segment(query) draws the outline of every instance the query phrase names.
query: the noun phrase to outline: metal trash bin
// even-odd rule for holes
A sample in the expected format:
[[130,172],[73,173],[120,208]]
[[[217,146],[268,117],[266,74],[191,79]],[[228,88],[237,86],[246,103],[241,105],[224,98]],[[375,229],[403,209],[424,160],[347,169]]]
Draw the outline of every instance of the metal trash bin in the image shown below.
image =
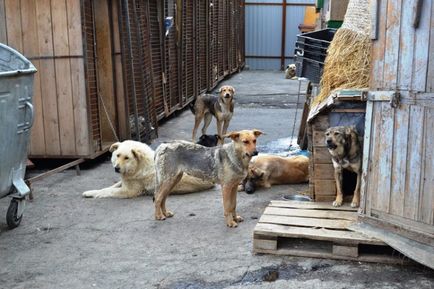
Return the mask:
[[37,71],[31,62],[14,49],[0,43],[0,156],[0,199],[8,195],[12,198],[8,209],[6,218],[9,228],[14,228],[18,226],[21,221],[25,203],[25,196],[29,194],[30,190],[24,181],[24,177],[26,168],[27,152],[31,128],[33,123],[34,113],[32,102],[34,73]]

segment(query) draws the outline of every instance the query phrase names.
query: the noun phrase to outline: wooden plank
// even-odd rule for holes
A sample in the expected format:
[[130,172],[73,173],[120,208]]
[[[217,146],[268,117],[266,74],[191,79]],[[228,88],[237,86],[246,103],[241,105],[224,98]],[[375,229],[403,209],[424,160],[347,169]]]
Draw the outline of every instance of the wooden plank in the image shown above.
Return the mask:
[[326,146],[325,139],[325,131],[323,130],[313,130],[313,145],[316,147],[320,146],[321,147]]
[[413,91],[418,91],[422,92],[426,91],[426,84],[428,71],[429,47],[430,28],[431,14],[431,9],[432,1],[423,1],[423,4],[420,15],[419,26],[415,31],[414,54],[414,59],[413,61],[414,65],[412,73],[412,85],[411,87]]
[[14,0],[5,0],[6,27],[7,29],[7,44],[15,49],[21,53],[23,53],[22,33],[21,20],[21,14],[20,1]]
[[373,42],[372,51],[371,49],[372,65],[370,79],[370,87],[374,90],[378,89],[383,87],[383,81],[384,61],[385,47],[386,31],[387,9],[387,4],[388,0],[381,0],[379,6],[377,13],[378,17],[378,25],[377,34],[378,40]]
[[430,31],[430,35],[429,39],[430,39],[429,45],[428,62],[427,86],[426,90],[430,92],[434,92],[434,5],[431,5],[431,16]]
[[315,200],[317,196],[322,195],[335,196],[336,194],[336,185],[335,180],[315,180]]
[[400,45],[399,40],[401,21],[400,23],[401,11],[401,4],[402,0],[388,0],[387,3],[386,31],[385,46],[384,65],[383,78],[383,82],[382,89],[395,89],[397,85],[397,72],[399,60],[399,53]]
[[[39,56],[39,44],[37,26],[36,9],[36,5],[35,1],[22,1],[21,5],[22,25],[22,34],[23,52],[26,57],[32,57]],[[38,154],[45,155],[45,143],[43,117],[43,107],[40,80],[40,72],[35,73],[33,95],[33,101],[35,112],[35,117],[31,132],[30,145],[30,154]],[[39,71],[40,64],[39,60],[32,60],[32,62]]]
[[[126,108],[124,87],[121,48],[119,25],[113,24],[113,39],[114,63],[116,95],[117,113],[118,117],[119,135],[120,139],[127,139],[129,136],[129,126],[127,113]],[[112,5],[112,23],[119,23],[119,16],[118,5]]]
[[266,215],[262,215],[259,221],[261,223],[267,223],[287,225],[297,226],[312,227],[319,227],[333,229],[345,229],[353,222],[346,220],[340,220],[318,219],[308,218],[296,217],[280,216]]
[[41,155],[45,155],[46,153],[45,135],[44,128],[44,123],[43,102],[41,90],[41,75],[40,62],[41,61],[37,60],[32,61],[33,65],[37,68],[38,72],[34,75],[33,99],[34,111],[34,122],[31,131],[30,143],[29,154],[32,155],[37,154]]
[[73,1],[66,1],[67,10],[68,32],[68,38],[69,54],[75,56],[83,56],[83,40],[82,31],[81,12],[80,1],[75,0]]
[[26,57],[35,57],[39,56],[39,49],[38,42],[39,44],[37,27],[36,10],[36,5],[35,1],[21,1],[22,30],[22,34],[23,52]]
[[7,43],[7,39],[6,18],[5,4],[5,0],[0,0],[0,42],[5,44]]
[[53,37],[53,42],[54,52],[55,56],[69,56],[69,51],[68,28],[68,16],[66,12],[66,0],[51,0],[51,6]]
[[320,115],[316,116],[314,121],[312,123],[313,130],[324,131],[328,128],[329,128],[329,120],[328,115]]
[[382,107],[381,124],[380,130],[382,138],[379,144],[379,159],[377,160],[379,163],[379,167],[378,188],[376,192],[376,203],[372,204],[372,207],[381,210],[385,212],[389,212],[389,206],[391,190],[391,182],[392,160],[392,154],[394,131],[394,110],[389,103],[383,102],[381,103]]
[[[79,58],[71,58],[70,61],[72,98],[74,126],[76,153],[79,155],[85,156],[91,153],[90,135],[88,121],[89,123],[87,108],[87,99],[85,83],[84,60]],[[67,1],[68,32],[69,54],[79,56],[83,55],[83,45],[80,1]]]
[[290,216],[304,217],[313,218],[336,219],[348,220],[353,221],[357,220],[357,214],[354,212],[337,211],[329,210],[320,210],[298,209],[287,208],[271,207],[267,207],[263,214],[271,215]]
[[424,108],[419,106],[410,106],[410,118],[408,143],[407,166],[406,170],[407,174],[404,201],[404,217],[414,220],[416,220],[418,215],[419,202],[420,192],[422,160],[423,130],[424,113]]
[[334,180],[334,169],[332,164],[314,164],[314,176],[315,180]]
[[60,155],[60,147],[59,124],[58,116],[57,111],[57,103],[56,88],[54,66],[54,60],[50,59],[46,59],[44,60],[40,60],[40,67],[38,73],[41,79],[41,92],[43,99],[43,116],[46,151],[46,155]]
[[315,164],[318,163],[327,164],[331,164],[332,162],[331,156],[327,148],[325,147],[314,147],[313,153],[313,157],[312,155]]
[[97,46],[96,44],[97,53],[98,85],[99,95],[103,100],[104,104],[99,111],[101,130],[101,138],[103,142],[112,142],[117,140],[112,130],[110,123],[116,127],[116,105],[114,101],[113,73],[112,52],[108,5],[107,1],[94,1],[94,9],[99,12],[95,14],[95,29]]
[[426,108],[425,118],[424,125],[425,129],[424,144],[424,154],[423,158],[424,166],[424,176],[423,180],[421,193],[419,213],[418,220],[423,222],[427,224],[434,225],[434,181],[434,155],[433,151],[434,143],[434,108]]
[[358,257],[358,246],[349,246],[339,245],[333,244],[332,249],[333,256],[334,255],[344,256],[353,257]]
[[360,233],[346,230],[333,230],[322,228],[317,228],[295,227],[288,226],[275,224],[270,224],[258,223],[254,229],[254,234],[261,234],[269,236],[281,237],[298,238],[303,238],[315,240],[333,241],[341,243],[350,244],[363,244],[380,245],[384,245],[384,243],[377,239],[369,237]]
[[414,64],[413,59],[415,45],[415,29],[411,26],[412,18],[414,14],[413,9],[414,5],[414,1],[410,0],[403,0],[402,6],[401,19],[402,27],[401,25],[400,42],[400,58],[399,60],[400,64],[398,68],[398,87],[403,90],[409,90],[412,85],[412,72]]
[[382,230],[378,228],[366,224],[360,223],[358,224],[354,224],[351,228],[366,235],[382,240],[393,248],[397,250],[408,257],[424,265],[434,269],[434,247],[430,246],[414,241],[391,232]]
[[[72,90],[70,60],[67,58],[63,59],[55,59],[56,86],[58,102],[62,105],[58,107],[58,111],[60,135],[61,153],[63,155],[76,155],[74,119]],[[54,52],[55,56],[69,56],[68,22],[68,18],[66,6],[66,1],[62,0],[60,1],[52,0],[51,2],[53,25],[53,36]]]
[[254,232],[253,247],[255,249],[275,250],[277,249],[277,237],[265,235],[266,236],[262,235],[255,233]]
[[50,0],[40,0],[36,2],[36,13],[37,19],[38,33],[39,49],[40,55],[46,57],[54,55],[53,43],[52,34],[53,36],[52,30],[52,26],[51,9]]
[[55,66],[56,80],[57,96],[58,102],[62,105],[58,107],[59,127],[60,133],[61,155],[76,155],[76,146],[74,122],[73,103],[71,79],[71,71],[69,59],[55,59]]
[[85,84],[85,80],[84,63],[83,59],[70,59],[71,78],[72,84],[72,91],[73,111],[75,134],[75,143],[77,155],[85,156],[94,152],[90,150],[92,147],[90,143],[90,135],[88,123],[89,121],[88,116]]
[[329,202],[331,204],[336,198],[336,196],[334,195],[315,195],[315,201],[318,202]]
[[366,206],[367,202],[366,200],[368,196],[367,189],[367,185],[368,167],[370,166],[371,146],[372,148],[371,139],[373,115],[373,101],[368,101],[367,103],[365,119],[365,131],[363,145],[362,173],[361,186],[360,192],[361,192],[360,204],[360,208],[359,213],[366,213]]
[[367,215],[370,215],[370,210],[372,205],[376,203],[376,193],[378,185],[379,169],[379,147],[381,143],[381,128],[380,130],[382,107],[380,101],[373,104],[372,110],[373,118],[372,122],[371,139],[371,150],[369,162],[369,168],[367,180],[367,184],[366,211]]
[[407,161],[407,153],[409,122],[409,105],[401,105],[399,109],[396,109],[395,114],[394,129],[393,152],[392,162],[393,166],[392,168],[390,204],[389,212],[392,214],[402,216],[404,215],[404,209],[403,204],[405,188]]
[[349,204],[343,204],[342,206],[338,207],[334,207],[331,203],[327,202],[326,203],[318,202],[311,202],[289,201],[285,201],[273,200],[270,202],[270,206],[274,207],[295,208],[305,209],[318,210],[325,210],[346,211],[357,211],[357,209],[355,208],[350,207]]

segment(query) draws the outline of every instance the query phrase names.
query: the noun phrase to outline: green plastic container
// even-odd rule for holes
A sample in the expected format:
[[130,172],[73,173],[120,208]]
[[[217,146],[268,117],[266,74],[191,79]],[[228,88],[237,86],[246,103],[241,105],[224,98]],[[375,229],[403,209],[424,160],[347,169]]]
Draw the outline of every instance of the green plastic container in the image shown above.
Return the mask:
[[331,20],[327,22],[327,28],[335,28],[337,29],[341,27],[343,22],[344,21]]

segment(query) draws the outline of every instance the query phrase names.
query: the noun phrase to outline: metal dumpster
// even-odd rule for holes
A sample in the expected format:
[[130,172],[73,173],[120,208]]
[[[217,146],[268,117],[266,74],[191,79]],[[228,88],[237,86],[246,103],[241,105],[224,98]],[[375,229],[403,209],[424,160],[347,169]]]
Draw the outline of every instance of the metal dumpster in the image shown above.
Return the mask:
[[33,123],[34,112],[32,102],[34,73],[37,71],[30,61],[15,50],[5,45],[0,44],[0,155],[0,199],[9,195],[12,199],[8,209],[6,218],[9,228],[15,228],[20,224],[24,208],[24,204],[25,196],[30,193],[30,190],[23,180],[25,174],[28,144],[30,135],[30,130]]

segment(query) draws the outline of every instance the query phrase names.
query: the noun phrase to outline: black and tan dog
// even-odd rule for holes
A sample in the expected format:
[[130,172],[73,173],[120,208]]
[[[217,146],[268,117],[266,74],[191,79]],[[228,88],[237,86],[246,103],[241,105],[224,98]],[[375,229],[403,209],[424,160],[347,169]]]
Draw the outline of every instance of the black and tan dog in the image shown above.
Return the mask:
[[233,114],[234,108],[233,98],[236,90],[231,86],[226,85],[220,88],[218,96],[207,94],[199,95],[197,98],[194,106],[190,107],[195,116],[195,122],[192,134],[192,141],[195,142],[196,138],[196,132],[203,119],[204,123],[202,129],[202,134],[204,135],[214,115],[217,121],[217,134],[221,137],[220,143],[224,142],[222,136],[226,134],[229,124]]
[[227,226],[232,227],[237,227],[238,223],[244,220],[236,213],[236,205],[237,189],[239,184],[247,175],[248,166],[250,161],[253,156],[257,155],[256,144],[256,139],[263,133],[258,130],[243,130],[236,132],[231,132],[226,136],[231,138],[233,142],[216,147],[206,147],[189,142],[183,141],[177,141],[170,143],[161,144],[157,149],[155,155],[156,181],[155,206],[155,219],[162,220],[173,216],[173,213],[166,209],[166,199],[174,187],[181,179],[184,173],[197,177],[205,181],[209,181],[220,184],[222,188],[224,215]]
[[332,157],[337,194],[336,199],[333,203],[333,206],[341,206],[343,201],[342,184],[342,170],[345,169],[353,172],[357,174],[357,181],[351,205],[351,207],[358,207],[360,198],[360,186],[362,166],[362,158],[361,147],[356,129],[354,126],[349,127],[345,126],[330,127],[325,133],[327,147]]
[[219,135],[215,134],[216,135],[202,135],[196,143],[197,144],[207,147],[212,147],[217,146],[221,139]]

